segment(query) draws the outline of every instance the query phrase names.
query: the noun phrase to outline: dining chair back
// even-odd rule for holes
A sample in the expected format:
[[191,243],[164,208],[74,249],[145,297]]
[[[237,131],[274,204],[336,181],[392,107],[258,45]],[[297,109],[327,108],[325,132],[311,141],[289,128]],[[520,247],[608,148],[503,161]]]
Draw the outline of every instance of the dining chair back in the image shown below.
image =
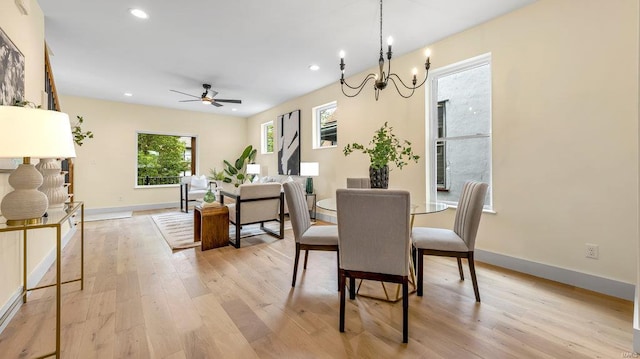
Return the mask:
[[408,342],[408,289],[410,238],[410,195],[408,191],[400,190],[370,189],[337,189],[336,194],[339,238],[338,242],[340,262],[339,267],[340,283],[340,331],[344,333],[345,297],[346,278],[350,280],[350,298],[355,299],[355,278],[398,283],[402,284],[403,294],[403,342]]
[[367,178],[347,178],[347,188],[371,188],[370,182],[370,178],[366,177]]
[[[288,208],[296,245],[296,249],[292,281],[292,287],[295,287],[300,251],[305,250],[304,270],[306,270],[310,250],[334,251],[338,252],[338,230],[336,225],[316,225],[312,226],[304,189],[299,182],[284,182],[283,187]],[[337,266],[339,266],[339,257],[338,262]]]
[[485,197],[488,189],[488,184],[474,181],[468,181],[464,185],[457,207],[453,230],[427,227],[413,227],[411,235],[413,242],[416,269],[418,274],[417,283],[417,296],[423,296],[423,283],[424,269],[423,256],[428,255],[456,257],[459,271],[460,279],[464,280],[461,258],[466,258],[468,262],[476,301],[480,303],[480,297],[475,269],[474,256],[475,241],[484,204]]

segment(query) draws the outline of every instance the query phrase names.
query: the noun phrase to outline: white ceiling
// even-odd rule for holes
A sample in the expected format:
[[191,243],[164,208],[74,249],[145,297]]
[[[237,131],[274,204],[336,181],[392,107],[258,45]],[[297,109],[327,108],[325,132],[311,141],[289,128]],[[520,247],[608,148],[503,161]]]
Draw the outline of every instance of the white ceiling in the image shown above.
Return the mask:
[[[268,109],[286,101],[325,86],[339,79],[339,50],[346,50],[346,75],[358,73],[376,64],[379,50],[379,0],[245,0],[227,1],[205,0],[93,0],[39,0],[45,19],[46,40],[52,52],[51,60],[57,88],[60,94],[246,117]],[[383,10],[383,37],[394,36],[394,57],[406,53],[531,3],[536,0],[386,0]],[[197,102],[179,103],[189,97],[168,90],[175,90],[199,96],[203,92],[201,84],[207,82],[218,92],[218,98],[243,100],[242,105],[228,104],[219,108]],[[129,15],[128,8],[139,7],[149,13],[149,19],[142,20]],[[438,67],[437,53],[432,53],[432,67]],[[312,72],[308,68],[312,64],[320,65],[320,71]],[[124,97],[125,92],[133,93],[133,97]]]

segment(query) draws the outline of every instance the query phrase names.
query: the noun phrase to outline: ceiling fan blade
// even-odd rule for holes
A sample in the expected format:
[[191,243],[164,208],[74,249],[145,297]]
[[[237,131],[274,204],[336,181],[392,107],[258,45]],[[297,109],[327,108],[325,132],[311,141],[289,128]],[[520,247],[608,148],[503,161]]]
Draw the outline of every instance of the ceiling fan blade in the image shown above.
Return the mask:
[[202,101],[197,99],[196,99],[194,100],[181,100],[177,102],[189,102]]
[[197,96],[190,94],[185,93],[180,91],[174,90],[170,90],[170,91],[182,94],[188,96],[198,98],[200,98],[200,96]]
[[214,101],[221,102],[232,103],[241,104],[242,102],[241,100],[225,99],[214,99]]
[[211,101],[211,104],[217,107],[222,107],[223,105],[218,103],[214,100],[215,101]]
[[212,90],[208,90],[211,92],[211,96],[210,96],[211,98],[215,97],[218,93],[219,92]]

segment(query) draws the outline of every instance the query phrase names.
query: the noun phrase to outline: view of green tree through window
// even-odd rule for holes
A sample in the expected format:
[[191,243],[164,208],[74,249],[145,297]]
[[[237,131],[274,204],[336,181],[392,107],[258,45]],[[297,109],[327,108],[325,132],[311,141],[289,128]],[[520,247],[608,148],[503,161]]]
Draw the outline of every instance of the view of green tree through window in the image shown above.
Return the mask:
[[147,186],[173,184],[179,184],[181,176],[188,175],[195,172],[193,166],[191,159],[191,155],[195,148],[192,148],[195,143],[195,138],[170,135],[163,135],[142,133],[138,133],[137,151],[138,149],[137,164],[138,171],[137,176],[137,186]]
[[333,102],[313,108],[314,128],[314,148],[331,147],[335,147],[337,144],[337,123],[338,123],[336,114],[337,106],[337,102],[333,101]]
[[269,121],[261,125],[261,153],[266,154],[273,153],[274,149],[274,134],[273,129],[274,131],[273,121]]

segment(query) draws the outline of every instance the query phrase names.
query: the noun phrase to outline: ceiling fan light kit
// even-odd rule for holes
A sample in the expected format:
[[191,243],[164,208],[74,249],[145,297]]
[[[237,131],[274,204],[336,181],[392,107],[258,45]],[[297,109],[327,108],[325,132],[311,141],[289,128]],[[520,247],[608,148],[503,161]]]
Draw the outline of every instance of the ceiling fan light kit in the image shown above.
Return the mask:
[[[390,35],[387,40],[388,49],[386,55],[388,61],[387,66],[387,72],[384,71],[385,62],[382,41],[382,0],[380,0],[380,48],[378,64],[379,66],[379,73],[369,73],[358,86],[353,86],[347,83],[344,77],[345,69],[346,65],[344,61],[345,55],[345,51],[340,51],[340,65],[341,75],[340,79],[341,89],[344,95],[348,97],[356,97],[370,80],[374,80],[375,99],[378,100],[379,96],[379,92],[387,87],[390,80],[401,97],[408,98],[414,94],[415,90],[423,86],[427,79],[430,66],[430,49],[425,50],[426,60],[424,65],[425,69],[425,75],[423,80],[418,85],[417,76],[417,68],[414,68],[412,72],[413,74],[411,86],[407,86],[397,74],[391,72],[392,47],[393,39]],[[403,94],[400,89],[398,82],[405,89],[411,91],[407,94]],[[345,91],[345,86],[349,89],[356,92],[349,94]]]
[[[229,99],[217,99],[213,98],[219,93],[217,91],[211,90],[211,85],[206,83],[202,85],[204,91],[201,96],[197,96],[179,91],[175,90],[170,90],[170,91],[178,93],[192,97],[197,99],[189,100],[181,100],[178,102],[190,102],[199,101],[206,105],[212,105],[218,107],[224,106],[220,103],[230,103],[241,104],[242,102],[241,100]],[[211,93],[209,98],[209,92]]]

